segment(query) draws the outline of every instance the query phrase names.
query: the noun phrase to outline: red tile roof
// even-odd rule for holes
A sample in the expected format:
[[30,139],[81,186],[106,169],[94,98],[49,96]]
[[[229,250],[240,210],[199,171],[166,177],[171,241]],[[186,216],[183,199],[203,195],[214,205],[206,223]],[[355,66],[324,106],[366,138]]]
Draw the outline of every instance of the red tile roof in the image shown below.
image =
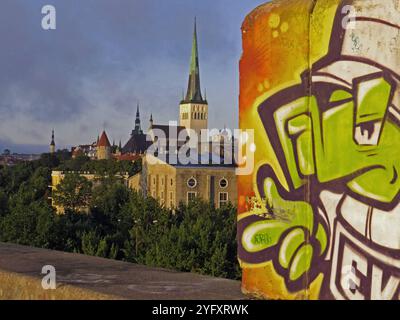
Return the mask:
[[99,147],[111,147],[111,145],[107,136],[106,132],[104,131],[103,131],[97,145]]
[[126,154],[118,155],[114,155],[114,158],[119,161],[135,161],[141,158],[141,155],[137,154],[132,154],[128,153]]

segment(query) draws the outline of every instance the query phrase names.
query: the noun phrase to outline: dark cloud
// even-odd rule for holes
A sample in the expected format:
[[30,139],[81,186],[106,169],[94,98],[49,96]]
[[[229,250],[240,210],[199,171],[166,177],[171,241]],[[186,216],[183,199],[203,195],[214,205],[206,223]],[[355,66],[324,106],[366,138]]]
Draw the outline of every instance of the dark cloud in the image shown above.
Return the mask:
[[[193,17],[198,16],[202,86],[207,89],[210,110],[213,114],[211,126],[237,125],[238,63],[241,52],[240,26],[245,14],[264,1],[258,0],[46,0],[2,0],[0,15],[0,38],[2,42],[0,53],[0,138],[5,140],[0,146],[13,143],[27,143],[46,144],[52,127],[56,127],[58,140],[65,144],[82,143],[93,140],[106,122],[111,136],[124,141],[131,129],[136,108],[136,103],[140,101],[145,128],[151,111],[158,121],[176,119],[181,92],[186,86],[192,33]],[[41,29],[41,7],[46,4],[53,4],[57,10],[57,31],[45,31]],[[33,132],[25,138],[26,130],[20,129],[27,126]]]

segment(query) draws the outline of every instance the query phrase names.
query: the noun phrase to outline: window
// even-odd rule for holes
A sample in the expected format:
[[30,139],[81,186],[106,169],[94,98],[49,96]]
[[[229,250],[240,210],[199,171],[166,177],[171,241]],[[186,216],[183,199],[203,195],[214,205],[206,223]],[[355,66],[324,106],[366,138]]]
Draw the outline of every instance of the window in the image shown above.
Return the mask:
[[190,188],[195,188],[197,185],[197,181],[194,177],[190,177],[192,178],[189,178],[187,182],[187,186]]
[[197,195],[197,193],[195,192],[188,192],[187,195],[187,202],[189,203],[195,200]]
[[221,207],[228,203],[228,193],[226,192],[220,192],[219,195],[219,207]]
[[228,185],[228,181],[226,180],[228,179],[222,178],[219,183],[220,187],[222,188],[226,188]]
[[171,186],[173,186],[173,179],[171,179],[170,182]]

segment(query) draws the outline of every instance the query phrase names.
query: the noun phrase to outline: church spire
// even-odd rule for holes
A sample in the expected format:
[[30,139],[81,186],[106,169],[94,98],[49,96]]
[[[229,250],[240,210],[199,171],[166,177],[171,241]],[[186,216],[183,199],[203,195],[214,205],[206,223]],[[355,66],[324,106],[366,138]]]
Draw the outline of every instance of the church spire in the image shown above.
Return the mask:
[[54,129],[52,130],[51,145],[55,145],[54,133]]
[[137,134],[142,134],[141,124],[140,117],[140,111],[139,104],[138,102],[137,107],[135,123],[135,127],[133,131],[132,130],[132,135]]
[[50,147],[50,153],[53,153],[51,154],[55,153],[55,141],[54,134],[54,130],[53,128],[52,133]]
[[202,97],[201,90],[200,82],[199,61],[198,50],[197,29],[197,25],[195,17],[194,28],[193,39],[192,44],[192,48],[191,59],[189,76],[188,87],[185,100],[184,101],[185,103],[196,102],[201,103],[205,102]]

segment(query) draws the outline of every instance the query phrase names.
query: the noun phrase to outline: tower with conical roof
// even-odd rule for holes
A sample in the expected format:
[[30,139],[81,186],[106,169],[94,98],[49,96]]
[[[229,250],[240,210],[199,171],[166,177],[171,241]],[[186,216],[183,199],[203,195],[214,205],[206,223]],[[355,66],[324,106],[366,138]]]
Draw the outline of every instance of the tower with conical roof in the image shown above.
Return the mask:
[[55,143],[54,134],[54,130],[53,128],[52,133],[50,147],[50,154],[54,154],[55,152]]
[[97,144],[97,159],[100,160],[107,160],[111,158],[111,145],[109,141],[108,137],[105,131],[103,131]]
[[191,59],[190,64],[188,86],[186,94],[180,104],[180,125],[186,127],[184,128],[194,130],[200,138],[201,129],[208,129],[208,105],[207,100],[203,98],[201,91],[200,79],[199,60],[198,48],[197,29],[196,19],[195,18],[192,46]]

